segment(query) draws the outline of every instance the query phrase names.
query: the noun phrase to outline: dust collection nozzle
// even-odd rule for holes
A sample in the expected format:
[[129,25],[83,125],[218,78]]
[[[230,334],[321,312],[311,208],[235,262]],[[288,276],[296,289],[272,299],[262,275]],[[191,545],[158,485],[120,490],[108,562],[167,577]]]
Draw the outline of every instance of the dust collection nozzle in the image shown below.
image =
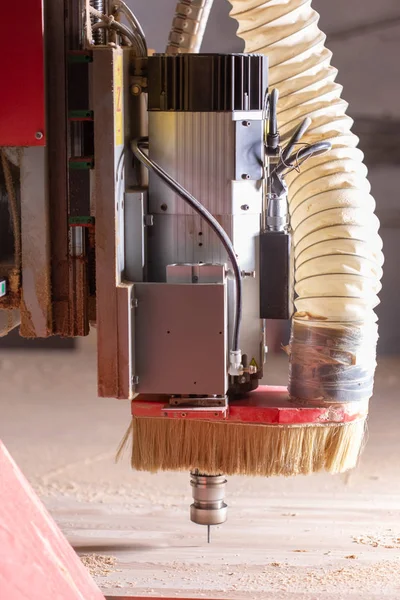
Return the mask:
[[224,501],[225,497],[225,491],[227,480],[224,475],[217,475],[213,476],[192,472],[190,481],[192,488],[192,496],[194,501],[190,508],[190,515],[191,521],[197,524],[208,526],[208,544],[210,541],[210,527],[213,525],[219,525],[225,522],[227,518],[227,505]]

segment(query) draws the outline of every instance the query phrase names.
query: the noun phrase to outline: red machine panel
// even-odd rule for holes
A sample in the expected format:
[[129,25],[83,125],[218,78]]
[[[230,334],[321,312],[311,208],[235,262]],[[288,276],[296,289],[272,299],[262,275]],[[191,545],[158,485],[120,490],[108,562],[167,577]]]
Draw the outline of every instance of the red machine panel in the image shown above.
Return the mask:
[[1,83],[0,102],[0,146],[40,146],[45,145],[45,119],[44,56],[43,17],[43,0],[23,0],[18,4],[14,19],[19,23],[17,27],[10,24],[3,26],[0,41],[0,79]]

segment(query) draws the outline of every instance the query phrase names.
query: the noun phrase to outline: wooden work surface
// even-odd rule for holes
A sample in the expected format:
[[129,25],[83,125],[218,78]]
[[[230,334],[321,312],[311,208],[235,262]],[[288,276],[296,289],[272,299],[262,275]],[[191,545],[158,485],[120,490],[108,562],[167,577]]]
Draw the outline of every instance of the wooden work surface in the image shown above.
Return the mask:
[[[190,487],[187,473],[154,475],[130,472],[127,460],[116,466],[113,461],[115,447],[129,421],[129,402],[96,399],[94,344],[77,354],[49,355],[1,355],[2,403],[1,436],[21,468],[30,479],[79,555],[97,555],[97,563],[91,566],[91,557],[85,559],[105,595],[176,598],[270,598],[274,600],[400,599],[400,405],[399,401],[400,359],[381,360],[369,426],[369,441],[359,469],[349,476],[332,477],[325,475],[295,479],[230,478],[227,493],[228,523],[212,531],[212,544],[206,545],[206,529],[189,522]],[[272,358],[270,365],[274,383],[285,383],[286,362]]]

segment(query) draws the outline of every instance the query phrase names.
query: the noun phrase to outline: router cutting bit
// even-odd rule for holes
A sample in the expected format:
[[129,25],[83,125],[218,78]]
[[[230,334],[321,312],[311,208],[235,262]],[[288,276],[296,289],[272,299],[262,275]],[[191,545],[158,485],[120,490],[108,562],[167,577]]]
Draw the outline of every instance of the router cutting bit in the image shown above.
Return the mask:
[[191,480],[193,503],[190,508],[190,517],[192,522],[198,524],[207,526],[207,540],[210,544],[210,533],[212,525],[219,525],[225,522],[227,518],[227,505],[224,501],[225,497],[225,491],[227,480],[224,475],[205,475],[197,471],[191,472]]

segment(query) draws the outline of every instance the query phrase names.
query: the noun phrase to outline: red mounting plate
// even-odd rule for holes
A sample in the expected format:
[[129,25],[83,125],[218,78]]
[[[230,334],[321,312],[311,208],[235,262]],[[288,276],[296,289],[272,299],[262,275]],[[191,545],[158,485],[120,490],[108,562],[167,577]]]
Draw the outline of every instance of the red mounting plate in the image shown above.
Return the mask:
[[0,146],[45,146],[45,96],[43,14],[42,0],[24,0],[17,5],[19,14],[17,32],[14,26],[3,26],[0,42],[0,52],[1,56],[0,69],[1,88],[0,101]]
[[[326,423],[339,423],[350,422],[366,416],[368,412],[368,401],[339,404],[327,404],[323,406],[301,406],[290,400],[287,389],[283,387],[273,386],[260,386],[258,389],[239,399],[230,401],[225,420],[231,422],[242,422],[262,424],[277,424],[286,425]],[[132,402],[132,415],[136,417],[157,418],[178,418],[212,420],[221,420],[221,415],[216,410],[208,409],[209,412],[205,414],[194,408],[173,408],[174,415],[170,414],[171,409],[166,396],[150,396],[140,396]]]

